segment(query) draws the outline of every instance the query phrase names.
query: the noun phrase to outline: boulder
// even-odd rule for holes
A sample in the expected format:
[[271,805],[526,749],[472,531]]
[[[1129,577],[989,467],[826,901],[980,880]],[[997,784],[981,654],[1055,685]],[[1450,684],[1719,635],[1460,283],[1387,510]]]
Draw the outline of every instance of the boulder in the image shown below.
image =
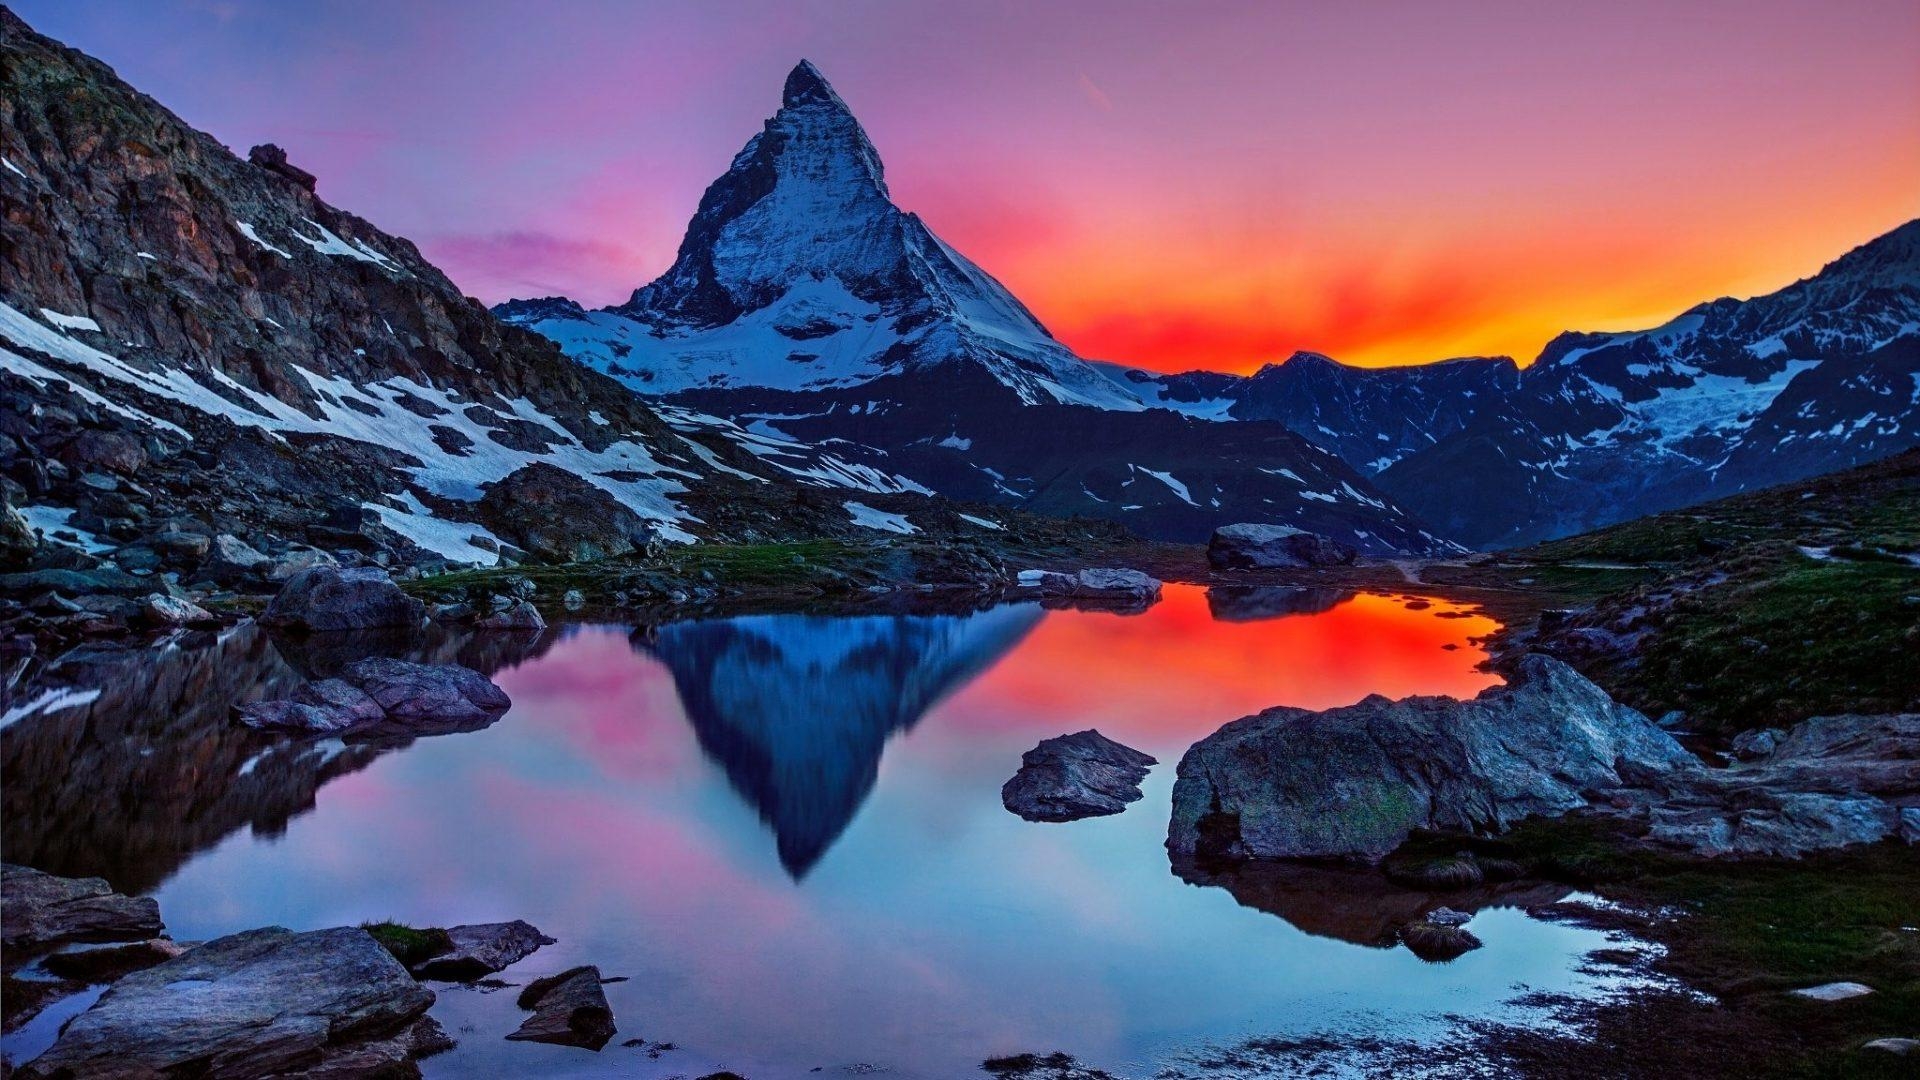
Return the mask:
[[1210,613],[1215,620],[1232,622],[1265,620],[1292,615],[1323,613],[1353,598],[1353,591],[1318,587],[1255,585],[1212,586],[1206,593]]
[[0,943],[8,949],[35,949],[75,941],[141,940],[157,936],[163,929],[156,900],[146,897],[127,897],[116,892],[101,878],[63,878],[23,866],[5,864],[0,865]]
[[19,1071],[22,1077],[76,1076],[121,1078],[191,1075],[248,1078],[283,1074],[370,1075],[377,1064],[404,1076],[412,1057],[446,1041],[435,1026],[418,1023],[435,998],[363,929],[344,927],[300,933],[272,926],[200,944],[177,958],[119,979],[93,1006],[70,1021],[49,1050]]
[[411,970],[418,978],[454,981],[471,981],[502,970],[554,941],[522,919],[508,922],[464,925],[448,928],[445,932],[452,945],[451,949],[413,965]]
[[1740,760],[1752,760],[1764,757],[1772,753],[1778,746],[1785,733],[1782,729],[1775,728],[1752,729],[1735,736],[1729,744],[1729,750],[1734,757]]
[[199,576],[220,584],[236,584],[257,579],[270,561],[268,556],[234,536],[222,533],[212,538],[199,568]]
[[26,567],[31,563],[39,544],[39,539],[23,515],[6,500],[4,492],[0,490],[0,570],[12,571]]
[[212,624],[219,621],[217,617],[190,601],[160,593],[152,593],[143,600],[142,620],[153,626],[184,626]]
[[518,997],[520,1008],[533,1010],[533,1014],[515,1031],[505,1037],[510,1040],[534,1041],[577,1046],[598,1050],[616,1033],[614,1019],[602,989],[602,979],[597,966],[582,966],[531,982]]
[[442,730],[469,730],[492,723],[512,705],[509,697],[496,685],[473,669],[449,664],[426,665],[385,658],[371,658],[347,665],[340,678],[361,690],[385,711],[387,728],[402,728],[406,734],[437,733]]
[[270,603],[261,620],[269,624],[310,631],[326,631],[419,626],[424,617],[425,603],[402,592],[383,569],[376,567],[342,568],[322,566],[295,573]]
[[476,507],[478,517],[495,534],[541,561],[559,563],[610,558],[646,549],[655,542],[653,529],[631,509],[586,479],[547,463],[536,462],[523,467],[487,487]]
[[1157,759],[1104,737],[1093,728],[1073,734],[1047,739],[1022,755],[1022,767],[1002,788],[1003,806],[1028,821],[1060,822],[1119,813],[1142,796],[1139,785]]
[[1282,706],[1229,724],[1187,750],[1178,767],[1167,847],[1176,854],[1237,858],[1356,857],[1375,862],[1398,847],[1414,828],[1472,832],[1499,831],[1529,816],[1555,816],[1590,805],[1588,793],[1624,789],[1632,780],[1701,768],[1695,759],[1642,714],[1621,705],[1561,661],[1533,654],[1520,660],[1511,683],[1464,701],[1443,697],[1414,697],[1394,702],[1376,694],[1353,705],[1318,712]]
[[250,703],[235,709],[240,722],[258,729],[318,737],[413,737],[474,730],[490,725],[511,706],[510,698],[496,685],[472,669],[450,664],[429,665],[374,657],[349,664],[337,678],[309,682],[296,689],[290,699]]
[[1410,923],[1401,930],[1400,939],[1409,951],[1428,963],[1439,963],[1449,961],[1482,946],[1482,941],[1458,924],[1435,921],[1430,915],[1428,920]]
[[475,624],[478,628],[492,630],[541,630],[546,626],[545,620],[536,607],[526,600],[518,600],[501,609],[477,620]]
[[1157,600],[1161,594],[1162,582],[1138,570],[1114,568],[1091,568],[1078,571],[1070,595],[1080,599],[1121,601],[1145,603]]
[[302,571],[319,567],[335,567],[339,562],[328,552],[313,548],[296,548],[278,557],[270,558],[259,570],[259,575],[267,581],[283,583]]
[[1357,557],[1357,550],[1351,546],[1314,533],[1284,525],[1244,523],[1224,526],[1214,532],[1207,547],[1210,565],[1220,569],[1252,569],[1351,565]]

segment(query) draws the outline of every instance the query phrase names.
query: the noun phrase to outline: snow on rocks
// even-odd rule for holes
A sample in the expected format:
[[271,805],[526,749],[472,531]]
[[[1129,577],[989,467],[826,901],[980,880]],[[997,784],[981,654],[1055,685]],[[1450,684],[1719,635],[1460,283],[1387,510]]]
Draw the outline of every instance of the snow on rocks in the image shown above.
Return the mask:
[[879,531],[906,535],[921,532],[904,515],[879,510],[856,501],[848,501],[843,505],[854,524]]

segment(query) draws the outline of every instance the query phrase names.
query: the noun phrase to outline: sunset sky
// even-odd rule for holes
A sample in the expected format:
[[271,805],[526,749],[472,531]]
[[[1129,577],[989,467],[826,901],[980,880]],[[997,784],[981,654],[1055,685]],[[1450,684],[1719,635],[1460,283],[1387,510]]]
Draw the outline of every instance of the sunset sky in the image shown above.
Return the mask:
[[1303,348],[1370,365],[1499,352],[1528,359],[1558,330],[1652,326],[1698,300],[1772,290],[1920,212],[1920,2],[1705,3],[958,3],[939,0],[690,4],[15,0],[34,27],[104,59],[135,85],[237,149],[272,140],[319,177],[323,197],[407,237],[483,301],[561,292],[594,306],[618,301],[666,268],[701,192],[777,105],[783,75],[803,55],[818,64],[860,118],[882,155],[895,199],[1011,287],[1061,339],[1084,355],[1162,369],[1249,370]]

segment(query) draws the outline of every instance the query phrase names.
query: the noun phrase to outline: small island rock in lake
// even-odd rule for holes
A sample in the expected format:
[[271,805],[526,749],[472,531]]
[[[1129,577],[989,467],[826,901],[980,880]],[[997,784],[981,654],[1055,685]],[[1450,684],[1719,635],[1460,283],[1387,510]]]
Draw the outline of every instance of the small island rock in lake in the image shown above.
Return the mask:
[[598,1051],[616,1032],[614,1019],[602,989],[602,977],[597,966],[580,966],[530,983],[518,997],[520,1008],[533,1010],[533,1014],[515,1031],[505,1037],[510,1040],[533,1041],[578,1046]]
[[418,978],[451,981],[471,981],[500,971],[554,941],[529,923],[518,919],[507,922],[463,925],[448,928],[445,932],[450,948],[412,965],[411,970]]
[[209,941],[170,961],[120,979],[92,1007],[70,1021],[50,1050],[18,1071],[19,1077],[140,1077],[193,1074],[246,1078],[318,1071],[331,1075],[418,1075],[413,1059],[452,1045],[437,1023],[424,1014],[435,999],[365,929],[343,927],[300,933],[273,926]]
[[1002,800],[1008,810],[1030,821],[1063,822],[1087,817],[1117,814],[1142,797],[1139,785],[1157,759],[1125,746],[1091,729],[1049,739],[1023,754],[1021,768],[1002,788]]
[[506,693],[480,673],[454,664],[421,664],[386,658],[371,658],[346,665],[339,677],[307,683],[295,690],[291,700],[255,702],[236,709],[240,722],[255,728],[321,737],[410,737],[476,730],[495,722],[512,704]]

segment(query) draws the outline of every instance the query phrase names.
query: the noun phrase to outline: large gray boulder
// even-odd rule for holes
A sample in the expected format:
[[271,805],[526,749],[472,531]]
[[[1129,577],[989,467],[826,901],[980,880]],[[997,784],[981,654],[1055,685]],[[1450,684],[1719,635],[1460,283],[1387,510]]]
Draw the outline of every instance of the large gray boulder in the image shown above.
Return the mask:
[[533,1010],[533,1014],[515,1031],[505,1037],[510,1040],[534,1041],[579,1046],[598,1051],[616,1032],[613,1015],[602,990],[602,977],[597,967],[582,966],[531,982],[521,993],[517,1002],[521,1008]]
[[1376,694],[1352,706],[1318,712],[1282,706],[1229,724],[1189,749],[1178,767],[1167,847],[1175,854],[1227,857],[1354,857],[1375,861],[1398,847],[1414,828],[1493,833],[1530,816],[1555,816],[1590,805],[1589,793],[1622,789],[1647,778],[1702,768],[1672,738],[1638,712],[1620,704],[1565,664],[1542,655],[1521,660],[1512,682],[1465,701],[1444,697],[1414,697],[1394,702]]
[[418,978],[454,981],[471,981],[502,970],[554,941],[522,919],[506,922],[455,926],[445,930],[451,949],[412,965],[412,971]]
[[1358,555],[1355,548],[1323,536],[1286,525],[1242,523],[1219,527],[1209,540],[1208,557],[1211,565],[1220,569],[1251,569],[1352,565]]
[[1002,788],[1003,805],[1010,811],[1030,821],[1060,822],[1118,813],[1143,796],[1138,786],[1157,759],[1089,730],[1048,739],[1023,754],[1021,768]]
[[557,563],[603,559],[645,550],[656,541],[652,527],[609,493],[575,474],[546,463],[530,463],[487,487],[477,505],[478,516],[494,533],[541,561]]
[[475,670],[452,664],[422,664],[387,658],[371,658],[346,665],[339,677],[307,683],[296,689],[290,699],[251,703],[235,710],[239,721],[257,729],[317,737],[411,737],[477,730],[491,724],[508,710],[512,703],[503,690]]
[[71,1020],[50,1049],[18,1072],[24,1077],[144,1078],[191,1075],[249,1078],[291,1073],[341,1075],[417,1075],[410,1062],[416,1054],[447,1045],[436,1025],[419,1022],[435,997],[363,929],[344,927],[300,933],[272,926],[203,943],[175,959],[120,979],[90,1009]]
[[425,603],[402,592],[385,571],[377,567],[345,568],[318,566],[293,574],[270,603],[261,620],[269,624],[316,632],[418,626],[424,620]]
[[23,866],[0,864],[0,942],[7,950],[40,948],[72,941],[103,941],[147,939],[158,935],[163,928],[156,900],[146,897],[128,897],[115,892],[107,882],[98,878],[64,878]]

